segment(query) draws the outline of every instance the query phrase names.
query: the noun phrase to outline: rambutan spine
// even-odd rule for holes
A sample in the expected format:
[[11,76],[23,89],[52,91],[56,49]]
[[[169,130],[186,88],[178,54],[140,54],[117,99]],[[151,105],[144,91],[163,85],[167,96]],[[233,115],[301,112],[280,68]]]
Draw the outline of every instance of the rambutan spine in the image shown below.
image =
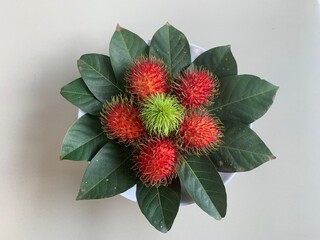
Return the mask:
[[160,136],[167,136],[175,130],[177,130],[183,119],[184,113],[184,109],[183,107],[174,96],[167,95],[163,94],[155,94],[144,101],[141,107],[141,112],[140,116],[145,126],[149,133],[154,134]]
[[154,137],[154,138],[146,140],[138,146],[135,156],[135,163],[132,170],[136,171],[137,175],[140,179],[147,187],[152,186],[165,186],[171,183],[174,178],[176,177],[178,168],[180,164],[180,158],[177,147],[174,142],[169,139],[165,138],[160,138]]
[[177,132],[177,141],[179,146],[182,151],[189,153],[198,155],[203,154],[214,151],[223,144],[222,140],[223,136],[222,132],[224,128],[222,123],[219,118],[210,115],[206,110],[202,109],[197,110],[189,110],[185,116],[185,117]]
[[138,100],[143,101],[150,96],[159,93],[168,93],[168,83],[167,83],[169,76],[168,71],[165,65],[161,60],[154,57],[141,57],[134,60],[125,74],[125,79],[128,85],[127,88],[128,92],[134,95]]
[[145,130],[142,122],[139,116],[139,111],[138,107],[134,106],[133,99],[122,95],[119,95],[112,98],[111,100],[104,103],[102,110],[100,114],[100,118],[103,129],[108,138],[113,139],[117,139],[119,143],[128,144],[132,144],[138,141],[145,134]]
[[188,108],[196,108],[211,104],[213,102],[214,98],[218,93],[219,86],[219,82],[217,77],[209,71],[202,67],[196,67],[192,70],[188,69],[185,70],[177,77],[176,82],[173,88],[175,93],[182,105]]

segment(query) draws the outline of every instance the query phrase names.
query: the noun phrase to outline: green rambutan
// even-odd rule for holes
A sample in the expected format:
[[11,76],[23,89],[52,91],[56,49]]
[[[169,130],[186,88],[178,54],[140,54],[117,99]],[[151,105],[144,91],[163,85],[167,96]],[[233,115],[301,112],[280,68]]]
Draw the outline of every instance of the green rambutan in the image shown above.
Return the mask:
[[118,139],[119,143],[125,143],[130,144],[139,139],[143,136],[145,132],[143,124],[139,116],[139,112],[138,108],[133,105],[133,100],[126,97],[121,96],[117,96],[109,102],[105,103],[101,112],[101,122],[103,129],[107,136],[111,139]]
[[157,93],[168,93],[167,79],[168,81],[168,72],[163,62],[159,60],[154,57],[140,57],[142,58],[135,59],[133,63],[129,68],[125,75],[125,79],[128,84],[128,91],[135,96],[141,101],[145,100],[148,97]]
[[183,119],[184,113],[184,109],[182,105],[178,101],[175,97],[169,95],[161,94],[155,94],[144,101],[141,107],[141,112],[140,116],[146,128],[151,134],[155,134],[161,136],[168,136],[172,131],[177,130],[179,126]]

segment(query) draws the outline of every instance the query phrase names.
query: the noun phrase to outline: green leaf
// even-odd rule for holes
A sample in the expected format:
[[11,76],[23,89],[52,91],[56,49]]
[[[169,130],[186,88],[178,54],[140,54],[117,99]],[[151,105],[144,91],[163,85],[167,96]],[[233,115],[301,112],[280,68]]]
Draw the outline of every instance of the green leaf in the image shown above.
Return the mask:
[[216,114],[221,120],[231,120],[240,121],[246,124],[252,123],[254,121],[264,115],[272,104],[276,93],[279,88],[264,80],[261,80],[259,77],[251,75],[238,75],[236,76],[232,76],[220,79],[220,93],[214,103],[214,104],[208,107],[209,111]]
[[225,76],[236,75],[237,73],[237,64],[229,46],[221,46],[219,47],[213,48],[204,52],[196,58],[190,67],[199,66],[205,66],[208,70],[212,72],[220,78]]
[[68,131],[63,141],[60,159],[79,160],[91,160],[92,158],[108,140],[105,136],[99,118],[88,114],[85,114],[74,123]]
[[123,28],[118,25],[115,32],[112,37],[109,48],[110,56],[112,65],[114,72],[119,84],[122,86],[124,85],[124,75],[127,70],[129,66],[133,61],[136,58],[147,55],[149,47],[144,40],[134,33],[128,30]]
[[237,172],[248,171],[253,169],[270,160],[275,159],[275,157],[270,151],[264,143],[258,136],[255,132],[246,125],[239,122],[228,121],[224,122],[225,127],[224,138],[224,143],[219,149],[219,150],[209,155],[209,157],[214,164],[220,172]]
[[84,54],[78,61],[78,68],[81,75],[85,83],[90,90],[96,98],[103,102],[110,99],[113,96],[123,91],[123,85],[119,84],[116,80],[111,65],[109,57],[104,55],[98,54]]
[[191,57],[189,44],[187,39],[184,34],[174,27],[167,23],[167,24],[160,28],[154,35],[151,41],[150,46],[150,50],[149,52],[150,56],[154,56],[157,58],[162,59],[168,68],[169,72],[171,76],[176,77],[179,72],[184,68],[191,64]]
[[122,146],[110,140],[106,145],[101,148],[101,149],[91,161],[84,174],[77,200],[92,199],[98,199],[115,196],[127,190],[136,184],[138,180],[134,173],[131,169],[133,165],[132,156],[132,148],[128,147]]
[[158,230],[164,233],[170,230],[178,211],[180,203],[181,193],[180,183],[178,181],[174,181],[171,185],[167,186],[153,187],[146,187],[142,182],[138,182],[137,187],[137,191],[136,195],[139,206],[142,212],[150,223]]
[[225,216],[226,212],[227,204],[227,198],[225,188],[220,176],[216,169],[214,165],[207,156],[198,156],[190,155],[183,159],[181,167],[178,173],[181,183],[186,189],[189,194],[197,205],[203,210],[211,216],[218,220]]
[[102,108],[102,103],[95,98],[88,88],[84,82],[82,78],[79,78],[62,87],[60,94],[67,100],[71,103],[79,108],[83,111],[89,113],[93,115],[99,116],[101,108]]

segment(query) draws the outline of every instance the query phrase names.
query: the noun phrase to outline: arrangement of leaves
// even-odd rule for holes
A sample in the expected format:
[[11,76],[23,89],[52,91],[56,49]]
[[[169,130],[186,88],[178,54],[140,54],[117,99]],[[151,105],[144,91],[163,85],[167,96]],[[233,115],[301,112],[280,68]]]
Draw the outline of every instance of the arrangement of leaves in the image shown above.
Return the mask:
[[142,212],[151,224],[161,232],[167,232],[172,226],[180,205],[182,184],[197,206],[216,219],[222,219],[226,213],[227,203],[225,187],[218,172],[239,172],[251,170],[275,157],[249,125],[264,114],[271,105],[278,88],[254,75],[238,75],[236,63],[229,46],[216,47],[204,52],[191,63],[190,45],[184,34],[167,23],[155,33],[149,45],[135,33],[117,26],[110,43],[109,56],[98,54],[84,54],[78,61],[78,66],[81,77],[64,86],[60,91],[63,97],[86,113],[75,122],[68,131],[64,139],[61,152],[61,158],[77,161],[86,160],[89,164],[84,174],[77,199],[97,199],[111,197],[121,193],[136,185],[136,195],[138,204]]

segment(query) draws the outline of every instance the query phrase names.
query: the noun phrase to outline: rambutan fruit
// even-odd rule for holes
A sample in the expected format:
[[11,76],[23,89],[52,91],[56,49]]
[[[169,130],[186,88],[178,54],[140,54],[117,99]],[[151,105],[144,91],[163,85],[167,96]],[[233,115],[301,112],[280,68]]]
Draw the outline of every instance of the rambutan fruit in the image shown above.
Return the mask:
[[212,101],[215,95],[218,91],[219,83],[218,79],[210,72],[205,69],[206,68],[200,67],[202,68],[196,68],[192,70],[187,69],[180,74],[177,78],[177,81],[174,87],[174,92],[182,104],[184,106],[188,108],[195,108],[206,105],[209,105]]
[[137,171],[137,175],[143,183],[147,186],[156,186],[167,185],[171,183],[173,178],[176,177],[176,171],[179,165],[179,157],[176,146],[171,140],[163,138],[153,138],[148,140],[144,143],[139,145],[136,154],[135,159],[135,163],[133,167],[134,170]]
[[100,117],[103,130],[110,139],[118,139],[119,143],[123,143],[128,144],[132,143],[140,138],[144,135],[145,131],[143,124],[139,116],[139,112],[138,108],[133,105],[133,100],[126,97],[120,96],[116,96],[109,102],[105,103],[101,112],[101,117]]
[[223,126],[221,122],[218,118],[212,117],[206,112],[204,110],[200,111],[201,110],[195,111],[194,110],[188,112],[179,128],[178,133],[178,142],[182,150],[195,154],[199,154],[213,151],[219,147],[222,143],[221,139],[223,135],[222,130]]
[[144,101],[141,107],[141,111],[140,116],[146,128],[151,134],[155,134],[161,136],[168,136],[172,131],[177,130],[179,126],[183,119],[184,112],[184,108],[178,101],[175,97],[169,95],[161,94],[155,94],[148,98]]
[[168,81],[168,72],[163,62],[159,60],[154,57],[142,57],[134,60],[125,75],[125,79],[128,84],[128,91],[132,94],[137,97],[138,100],[142,101],[154,94],[159,93],[168,93],[167,79]]

